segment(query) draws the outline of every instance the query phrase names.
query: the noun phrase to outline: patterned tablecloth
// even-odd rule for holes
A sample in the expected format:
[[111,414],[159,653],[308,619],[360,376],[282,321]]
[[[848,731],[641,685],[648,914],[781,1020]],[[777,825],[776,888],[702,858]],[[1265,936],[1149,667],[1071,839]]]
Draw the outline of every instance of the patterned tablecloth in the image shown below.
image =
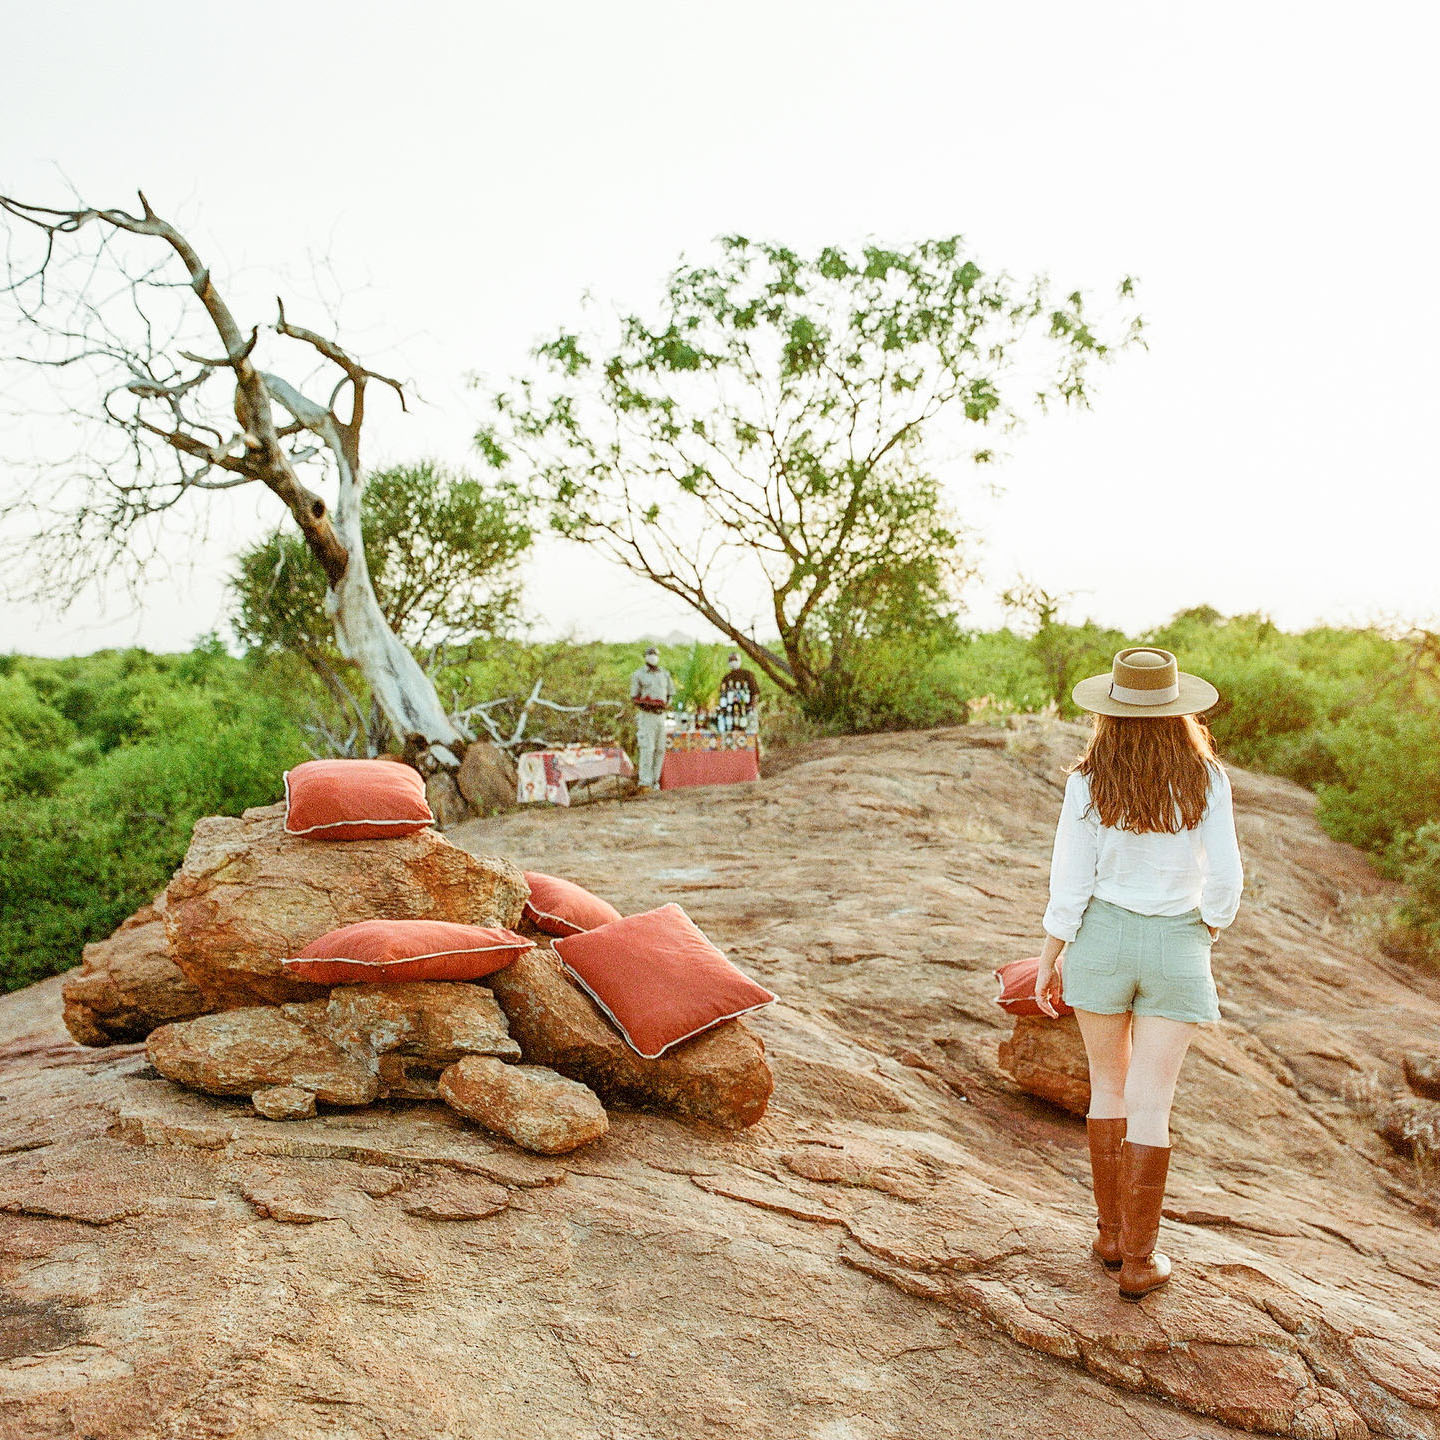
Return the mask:
[[518,799],[520,803],[544,801],[564,806],[569,806],[568,785],[573,782],[590,780],[609,775],[633,776],[636,772],[627,754],[620,747],[568,747],[563,749],[534,751],[521,755],[518,765]]
[[734,732],[723,734],[708,732],[685,731],[668,734],[659,787],[664,790],[704,785],[738,783],[759,779],[759,739],[757,735]]

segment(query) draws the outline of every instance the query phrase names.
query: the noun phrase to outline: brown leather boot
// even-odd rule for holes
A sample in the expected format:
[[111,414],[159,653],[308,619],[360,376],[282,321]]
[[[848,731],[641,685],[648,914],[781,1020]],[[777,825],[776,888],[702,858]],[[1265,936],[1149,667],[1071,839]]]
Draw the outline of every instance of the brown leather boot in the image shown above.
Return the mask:
[[1171,1275],[1171,1261],[1155,1249],[1164,1195],[1170,1148],[1139,1145],[1126,1140],[1122,1146],[1120,1169],[1121,1226],[1119,1239],[1122,1262],[1119,1278],[1119,1298],[1135,1303],[1168,1281]]
[[1119,1239],[1121,1219],[1120,1192],[1120,1172],[1121,1150],[1128,1122],[1123,1118],[1086,1118],[1094,1194],[1098,1217],[1098,1235],[1092,1243],[1092,1253],[1110,1271],[1120,1270],[1122,1263]]

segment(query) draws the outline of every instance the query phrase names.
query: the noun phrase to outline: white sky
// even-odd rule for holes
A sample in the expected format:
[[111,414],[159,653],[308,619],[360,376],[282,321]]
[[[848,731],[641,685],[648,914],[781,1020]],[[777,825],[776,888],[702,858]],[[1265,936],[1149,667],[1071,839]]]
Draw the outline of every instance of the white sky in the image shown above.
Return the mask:
[[[464,462],[478,411],[464,373],[512,374],[537,336],[575,318],[581,292],[641,307],[679,257],[732,230],[802,246],[964,233],[983,263],[1107,293],[1121,274],[1137,274],[1151,344],[1102,374],[1091,413],[1040,421],[1012,445],[1000,501],[978,500],[972,474],[957,473],[956,492],[986,536],[983,583],[969,593],[976,622],[998,622],[993,595],[1021,571],[1051,589],[1082,592],[1073,610],[1134,631],[1202,601],[1228,612],[1265,609],[1284,625],[1437,617],[1440,488],[1434,426],[1437,379],[1435,11],[1417,4],[913,3],[796,0],[524,5],[251,0],[247,5],[0,2],[8,64],[0,108],[0,190],[44,203],[64,200],[57,166],[92,203],[131,205],[137,184],[209,254],[218,279],[267,322],[277,287],[303,324],[315,258],[329,256],[346,290],[344,340],[379,368],[410,376],[427,402],[409,419],[381,399],[372,412],[370,463],[431,453]],[[265,492],[215,509],[192,561],[154,579],[138,609],[119,598],[59,618],[21,605],[0,614],[0,648],[60,655],[128,642],[175,649],[224,620],[227,558],[280,516],[278,501]],[[544,631],[625,639],[645,631],[705,631],[685,608],[583,551],[548,549],[532,563],[526,596]]]

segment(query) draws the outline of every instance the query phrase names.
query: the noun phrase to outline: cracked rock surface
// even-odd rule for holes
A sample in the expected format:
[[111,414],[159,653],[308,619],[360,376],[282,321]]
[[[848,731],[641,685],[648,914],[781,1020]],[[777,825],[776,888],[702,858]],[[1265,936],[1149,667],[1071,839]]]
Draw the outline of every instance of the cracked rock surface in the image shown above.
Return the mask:
[[994,964],[1034,952],[1064,763],[1081,744],[1074,726],[955,730],[819,742],[762,783],[467,823],[449,838],[588,885],[627,912],[676,899],[735,960],[783,998],[754,1018],[776,1085],[761,1123],[737,1131],[616,1107],[606,1135],[568,1156],[528,1156],[432,1101],[388,1102],[274,1124],[237,1100],[188,1093],[153,1075],[138,1045],[82,1050],[60,1029],[58,978],[0,1001],[0,1435],[31,1440],[324,1436],[404,1440],[689,1440],[723,1434],[793,1440],[916,1440],[923,1436],[1195,1439],[1261,1433],[1320,1440],[1440,1438],[1440,1236],[1431,1179],[1378,1135],[1354,1097],[1405,1091],[1404,1055],[1433,1055],[1440,979],[1376,952],[1362,912],[1389,894],[1360,856],[1317,830],[1311,797],[1286,782],[1232,771],[1250,885],[1240,918],[1213,952],[1224,1021],[1200,1034],[1180,1082],[1162,1245],[1178,1264],[1173,1283],[1137,1307],[1117,1301],[1114,1281],[1085,1257],[1093,1227],[1082,1121],[1021,1089],[997,1058],[1014,1027],[991,1002]]

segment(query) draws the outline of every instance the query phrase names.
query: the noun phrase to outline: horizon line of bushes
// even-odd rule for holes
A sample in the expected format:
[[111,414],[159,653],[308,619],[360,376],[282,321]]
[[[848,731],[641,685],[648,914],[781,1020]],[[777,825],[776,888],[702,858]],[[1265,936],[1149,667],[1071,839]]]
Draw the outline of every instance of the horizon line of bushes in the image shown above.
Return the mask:
[[[1407,884],[1406,899],[1386,943],[1411,956],[1440,953],[1440,639],[1421,632],[1399,637],[1376,629],[1325,626],[1287,633],[1260,615],[1228,617],[1199,606],[1138,637],[1093,624],[1066,625],[1043,613],[1031,632],[963,630],[952,622],[873,648],[825,724],[762,681],[769,745],[795,744],[818,734],[925,728],[1006,712],[1076,714],[1067,697],[1074,680],[1107,669],[1115,650],[1134,642],[1163,645],[1217,685],[1222,698],[1208,718],[1224,759],[1294,780],[1317,793],[1317,818],[1328,834],[1366,850],[1383,873]],[[334,698],[299,656],[254,650],[236,657],[212,635],[188,652],[162,655],[131,648],[62,659],[0,654],[0,983],[12,990],[78,963],[84,943],[104,937],[162,888],[183,856],[195,820],[280,799],[282,771],[326,746],[338,727]],[[635,643],[492,640],[447,648],[434,671],[439,692],[477,700],[524,694],[542,677],[547,697],[571,704],[621,696],[637,657]],[[700,686],[717,673],[729,644],[662,646],[662,661]],[[557,717],[538,722],[546,739],[574,739]],[[632,722],[623,715],[613,738],[630,744]]]

